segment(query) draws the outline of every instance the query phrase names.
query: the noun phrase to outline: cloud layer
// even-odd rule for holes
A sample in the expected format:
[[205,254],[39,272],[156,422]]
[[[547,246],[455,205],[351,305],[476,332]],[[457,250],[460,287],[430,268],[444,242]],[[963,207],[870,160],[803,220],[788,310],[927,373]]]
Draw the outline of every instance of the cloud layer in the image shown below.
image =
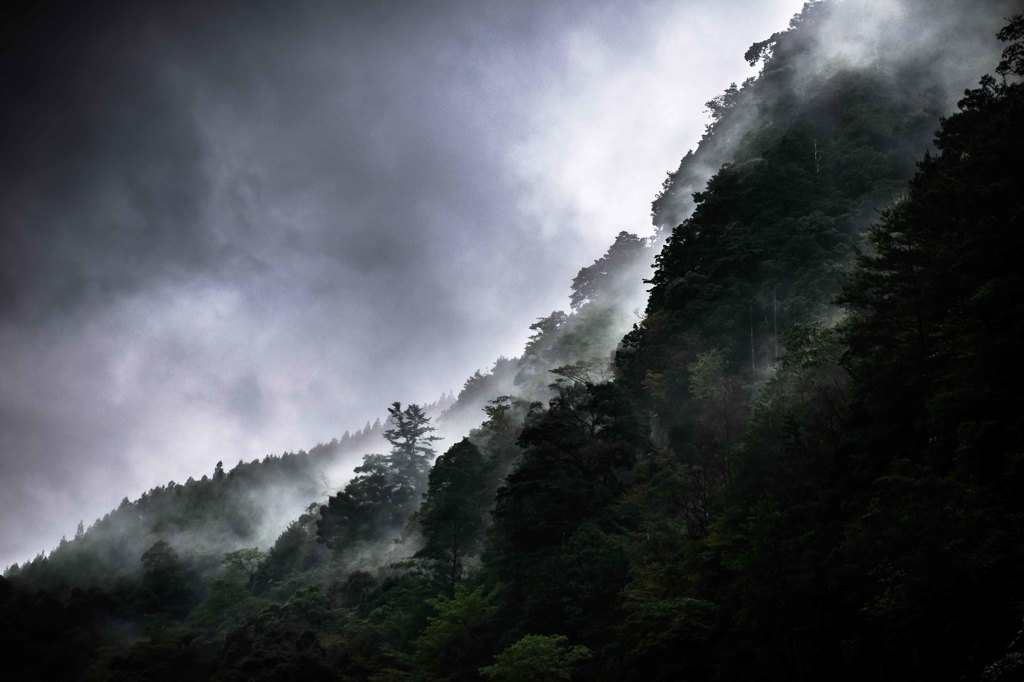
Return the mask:
[[0,174],[0,565],[27,558],[119,503],[156,484],[211,472],[214,464],[311,446],[381,415],[389,402],[431,401],[501,354],[518,354],[533,318],[566,305],[568,285],[578,269],[603,253],[620,229],[647,233],[651,197],[704,127],[703,102],[750,71],[741,57],[748,44],[782,28],[801,2],[466,2],[273,3],[53,6],[22,18],[0,68]]

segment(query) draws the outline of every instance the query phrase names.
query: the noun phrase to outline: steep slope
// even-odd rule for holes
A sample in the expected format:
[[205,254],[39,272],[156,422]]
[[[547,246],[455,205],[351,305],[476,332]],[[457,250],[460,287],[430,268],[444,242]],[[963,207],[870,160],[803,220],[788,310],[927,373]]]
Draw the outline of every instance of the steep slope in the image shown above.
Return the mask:
[[[687,392],[685,367],[700,353],[720,351],[733,368],[747,367],[742,382],[753,382],[783,354],[785,328],[835,317],[832,301],[866,229],[901,190],[914,171],[914,163],[928,147],[935,124],[963,88],[992,62],[973,68],[982,40],[976,32],[993,35],[1007,3],[810,3],[786,31],[752,47],[748,59],[765,62],[760,77],[712,102],[715,120],[697,154],[688,155],[654,204],[655,221],[688,220],[673,233],[659,257],[644,321],[627,340],[617,365],[641,401],[658,412],[663,435],[686,426],[686,417],[640,396],[645,379],[658,389],[650,392],[672,402]],[[699,169],[718,159],[728,162],[703,189]],[[635,376],[638,362],[650,376]]]
[[[991,65],[991,55],[997,50],[993,38],[1003,18],[1014,12],[1015,3],[990,0],[969,4],[961,0],[833,2],[811,1],[791,20],[789,28],[753,45],[744,56],[751,65],[762,64],[762,72],[739,87],[734,84],[705,106],[712,119],[698,147],[685,155],[677,169],[670,173],[652,206],[653,223],[668,232],[688,218],[695,207],[693,194],[704,190],[707,180],[726,163],[737,164],[761,158],[763,149],[788,131],[810,134],[804,154],[832,166],[858,148],[862,157],[867,151],[864,137],[878,133],[881,126],[889,144],[883,148],[893,166],[870,168],[860,181],[878,182],[885,177],[907,179],[913,171],[913,162],[929,143],[936,118],[952,111],[963,90]],[[875,90],[874,110],[857,110],[857,88]],[[835,134],[857,116],[864,128],[848,131],[844,137]],[[884,191],[877,199],[884,205],[891,197]],[[881,148],[878,138],[870,148]],[[858,83],[845,82],[856,75]],[[846,182],[857,181],[850,173]],[[866,222],[874,220],[869,211]]]
[[[211,474],[179,483],[173,481],[147,491],[135,501],[123,500],[120,506],[87,528],[81,523],[75,538],[63,541],[50,554],[8,568],[4,575],[14,576],[35,587],[63,593],[72,588],[110,587],[123,579],[137,577],[143,568],[139,557],[158,541],[164,541],[184,556],[187,564],[201,577],[219,571],[223,553],[251,546],[269,547],[293,519],[323,501],[339,482],[348,478],[364,452],[386,449],[385,426],[379,421],[304,452],[268,455],[261,460],[240,461],[228,470],[219,461]],[[434,418],[450,407],[451,397],[444,397],[424,408]]]
[[[917,167],[959,76],[989,45],[1006,3],[809,3],[786,31],[752,47],[747,58],[765,62],[761,76],[715,101],[709,133],[655,200],[655,220],[680,223],[651,242],[625,234],[573,283],[572,308],[540,319],[523,356],[473,376],[440,423],[469,424],[482,405],[486,420],[432,461],[431,421],[410,408],[392,407],[388,454],[369,454],[351,484],[321,510],[293,521],[267,554],[230,552],[202,578],[190,550],[155,541],[142,555],[142,576],[93,591],[36,594],[22,575],[0,583],[3,638],[18,643],[26,677],[117,679],[571,679],[643,680],[906,679],[1016,679],[1019,654],[1011,645],[1023,610],[1021,519],[1019,345],[1024,322],[1020,301],[1022,101],[1024,21],[1018,17],[1000,35],[1009,45],[997,73],[967,95]],[[662,238],[645,315],[621,343],[608,373],[614,330],[630,324],[636,279]]]

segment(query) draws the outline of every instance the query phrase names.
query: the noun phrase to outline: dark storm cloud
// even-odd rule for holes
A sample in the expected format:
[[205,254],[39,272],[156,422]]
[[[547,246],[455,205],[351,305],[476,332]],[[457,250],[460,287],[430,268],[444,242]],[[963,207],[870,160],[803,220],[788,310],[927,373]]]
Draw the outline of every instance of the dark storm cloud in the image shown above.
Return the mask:
[[745,72],[740,56],[748,44],[781,27],[800,2],[572,3],[451,1],[441,2],[73,3],[52,5],[11,25],[0,72],[0,287],[0,564],[50,546],[66,531],[154,484],[211,471],[214,463],[311,446],[381,415],[389,401],[430,401],[502,353],[517,353],[533,319],[565,304],[568,284],[578,269],[600,255],[621,228],[645,232],[649,202],[662,177],[701,132],[701,103]]
[[34,317],[138,288],[149,277],[186,264],[199,267],[215,252],[207,241],[201,212],[207,193],[200,138],[187,116],[188,102],[167,81],[165,74],[149,65],[151,49],[132,35],[142,27],[139,15],[85,12],[64,14],[63,8],[34,20],[18,36],[4,60],[2,140],[3,214],[3,247],[0,257],[0,295],[5,311]]

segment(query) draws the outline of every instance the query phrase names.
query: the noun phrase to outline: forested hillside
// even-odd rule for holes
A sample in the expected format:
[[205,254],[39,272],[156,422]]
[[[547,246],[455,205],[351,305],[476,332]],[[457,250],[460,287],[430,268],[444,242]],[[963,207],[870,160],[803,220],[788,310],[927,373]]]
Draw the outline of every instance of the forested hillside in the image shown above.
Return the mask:
[[[861,3],[810,2],[786,30],[752,46],[745,56],[761,74],[708,103],[711,121],[700,144],[669,177],[653,203],[654,236],[624,233],[573,281],[569,308],[538,319],[522,355],[471,376],[452,404],[391,404],[386,420],[338,442],[169,485],[122,506],[71,541],[0,578],[0,638],[10,646],[4,679],[173,680],[990,680],[1024,680],[1024,447],[1020,344],[1024,336],[1024,173],[1024,18],[1007,2],[912,1],[867,11]],[[341,489],[323,473],[363,446],[361,462]],[[269,518],[286,528],[274,539],[260,535]],[[300,499],[307,513],[281,516]]]

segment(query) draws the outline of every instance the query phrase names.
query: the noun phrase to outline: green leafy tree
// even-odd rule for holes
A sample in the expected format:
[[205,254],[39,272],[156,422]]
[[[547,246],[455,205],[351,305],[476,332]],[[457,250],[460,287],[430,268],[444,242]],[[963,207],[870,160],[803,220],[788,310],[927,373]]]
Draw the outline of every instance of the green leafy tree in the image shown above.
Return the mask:
[[413,490],[409,488],[405,479],[398,477],[390,466],[388,457],[380,454],[364,455],[362,464],[355,469],[355,475],[342,492],[329,498],[328,503],[321,508],[320,518],[317,522],[317,535],[320,540],[337,549],[365,540],[379,539],[386,534],[395,532],[405,523],[413,497]]
[[862,257],[843,297],[851,309],[845,359],[853,378],[848,436],[857,446],[850,453],[847,505],[852,512],[840,551],[835,556],[837,574],[868,622],[847,632],[847,640],[858,642],[857,661],[867,671],[873,661],[883,661],[894,677],[977,677],[981,662],[998,656],[994,641],[1009,642],[1019,626],[1024,554],[1015,539],[1024,532],[1019,491],[1024,483],[1020,418],[1024,405],[1018,377],[1024,372],[1019,340],[1024,337],[1024,283],[1019,262],[1024,251],[1024,205],[1019,187],[1024,186],[1024,89],[1020,59],[1024,21],[1019,15],[999,35],[1012,41],[1000,65],[1003,82],[987,76],[961,100],[958,113],[945,120],[936,138],[937,154],[926,157],[906,196],[887,211],[871,235],[873,252]]
[[476,679],[479,667],[493,656],[492,642],[497,638],[494,629],[494,620],[497,613],[495,594],[482,587],[470,590],[460,586],[453,596],[431,599],[427,602],[433,610],[433,615],[429,616],[425,627],[415,640],[412,655],[406,660],[415,670],[427,673],[436,679],[459,680]]
[[571,308],[577,311],[587,303],[610,304],[636,285],[632,278],[634,266],[644,253],[646,245],[645,240],[633,234],[621,231],[605,254],[591,265],[581,269],[572,282],[571,295]]
[[[645,444],[631,405],[614,384],[561,383],[547,409],[535,403],[527,417],[519,441],[524,450],[519,462],[497,493],[493,515],[494,523],[487,552],[488,568],[495,579],[508,584],[508,597],[515,622],[525,630],[552,628],[564,623],[568,595],[574,593],[573,576],[562,563],[562,553],[569,547],[577,547],[571,538],[589,520],[607,521],[605,514],[614,500],[626,487],[636,453]],[[593,594],[593,590],[582,588],[577,593]],[[590,583],[604,580],[587,577]]]
[[187,612],[191,605],[193,594],[185,569],[176,552],[167,541],[159,540],[143,553],[141,560],[143,567],[142,574],[143,604],[145,609],[156,612],[160,611],[180,616]]
[[437,459],[430,473],[427,492],[417,517],[426,545],[417,553],[418,557],[430,559],[434,562],[436,572],[449,595],[454,595],[455,589],[463,574],[465,557],[477,553],[482,543],[486,512],[492,500],[486,482],[486,462],[480,449],[466,437]]
[[496,682],[553,682],[570,680],[578,666],[591,658],[592,654],[587,647],[580,645],[569,646],[567,637],[557,635],[526,635],[499,654],[492,665],[481,668],[480,673],[485,677]]
[[224,554],[222,562],[227,568],[245,577],[248,589],[252,590],[259,570],[267,556],[265,552],[255,547],[250,547],[229,552]]

